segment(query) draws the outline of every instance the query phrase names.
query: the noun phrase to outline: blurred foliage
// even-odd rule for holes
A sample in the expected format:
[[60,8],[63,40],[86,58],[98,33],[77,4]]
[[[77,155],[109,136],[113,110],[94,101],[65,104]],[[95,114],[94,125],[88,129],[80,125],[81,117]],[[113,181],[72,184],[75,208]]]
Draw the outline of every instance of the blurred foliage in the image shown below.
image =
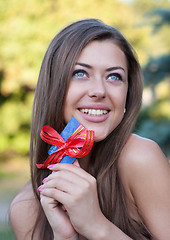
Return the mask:
[[10,240],[8,239],[12,240],[16,240],[16,238],[10,226],[8,227],[4,226],[4,227],[5,228],[1,227],[3,229],[0,229],[0,236],[1,240],[8,240],[6,239]]
[[170,140],[169,128],[170,112],[168,86],[169,88],[169,63],[170,59],[169,55],[170,47],[169,24],[170,12],[170,2],[167,0],[136,0],[126,3],[120,0],[85,0],[81,1],[77,0],[28,0],[22,1],[16,0],[0,1],[0,105],[0,162],[6,160],[16,154],[28,157],[29,145],[31,111],[34,91],[42,59],[49,43],[56,33],[66,25],[76,20],[84,18],[98,18],[109,24],[118,28],[130,42],[138,54],[139,60],[143,68],[146,86],[149,91],[149,101],[144,100],[144,105],[138,121],[136,131],[143,136],[149,137],[157,141],[168,155],[170,150],[169,144]]
[[[138,120],[139,129],[138,133],[143,136],[150,138],[158,142],[158,143],[162,148],[168,157],[170,154],[170,44],[168,48],[167,46],[167,51],[164,55],[154,56],[149,57],[148,62],[144,65],[143,69],[144,79],[145,86],[149,87],[151,91],[151,100],[149,106],[144,106]],[[169,31],[170,29],[170,9],[157,9],[152,11],[147,12],[147,15],[151,17],[160,17],[155,19],[152,23],[153,27],[153,34],[164,34],[160,30],[166,26]],[[162,86],[164,85],[165,89],[161,95]],[[170,30],[169,33],[169,38],[170,40]]]

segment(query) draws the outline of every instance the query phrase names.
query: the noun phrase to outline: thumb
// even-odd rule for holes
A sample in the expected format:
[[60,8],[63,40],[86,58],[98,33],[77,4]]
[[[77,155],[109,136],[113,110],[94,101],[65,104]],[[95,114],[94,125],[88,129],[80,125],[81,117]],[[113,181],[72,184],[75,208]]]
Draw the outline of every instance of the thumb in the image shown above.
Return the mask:
[[77,159],[73,162],[73,166],[74,165],[78,167],[80,167],[80,165]]

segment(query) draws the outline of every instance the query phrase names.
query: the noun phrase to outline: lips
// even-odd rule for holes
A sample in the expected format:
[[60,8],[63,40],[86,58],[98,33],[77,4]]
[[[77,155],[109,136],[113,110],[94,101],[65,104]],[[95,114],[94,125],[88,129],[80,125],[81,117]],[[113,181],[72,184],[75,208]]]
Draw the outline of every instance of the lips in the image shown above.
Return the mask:
[[88,115],[93,116],[100,116],[105,115],[110,111],[103,109],[93,109],[83,108],[78,110],[80,110],[80,112],[81,112]]
[[109,117],[110,109],[109,109],[106,107],[102,105],[98,106],[94,105],[96,106],[92,105],[94,106],[82,106],[82,107],[78,109],[81,115],[86,121],[91,122],[98,123],[103,122]]

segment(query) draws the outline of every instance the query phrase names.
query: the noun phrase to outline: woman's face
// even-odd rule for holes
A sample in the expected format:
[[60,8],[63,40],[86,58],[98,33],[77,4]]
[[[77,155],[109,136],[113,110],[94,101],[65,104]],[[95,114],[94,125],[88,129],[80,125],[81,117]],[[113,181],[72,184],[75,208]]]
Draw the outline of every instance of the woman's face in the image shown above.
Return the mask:
[[117,45],[116,45],[110,40],[106,40],[100,41],[96,40],[89,43],[82,51],[75,64],[64,106],[64,118],[67,124],[73,116],[89,130],[94,130],[95,134],[95,141],[97,142],[102,140],[105,138],[116,128],[123,118],[125,106],[128,87],[128,78],[127,80],[128,73],[126,59],[124,54]]

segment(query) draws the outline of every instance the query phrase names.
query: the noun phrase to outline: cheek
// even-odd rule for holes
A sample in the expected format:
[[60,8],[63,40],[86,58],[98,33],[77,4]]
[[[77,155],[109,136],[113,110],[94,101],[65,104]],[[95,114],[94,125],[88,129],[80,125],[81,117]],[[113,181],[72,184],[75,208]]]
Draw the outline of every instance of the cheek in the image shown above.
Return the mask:
[[115,107],[117,106],[119,109],[123,108],[123,110],[126,104],[127,92],[127,90],[125,89],[121,89],[123,90],[111,92],[110,94],[112,103],[114,103],[112,104],[116,106]]

